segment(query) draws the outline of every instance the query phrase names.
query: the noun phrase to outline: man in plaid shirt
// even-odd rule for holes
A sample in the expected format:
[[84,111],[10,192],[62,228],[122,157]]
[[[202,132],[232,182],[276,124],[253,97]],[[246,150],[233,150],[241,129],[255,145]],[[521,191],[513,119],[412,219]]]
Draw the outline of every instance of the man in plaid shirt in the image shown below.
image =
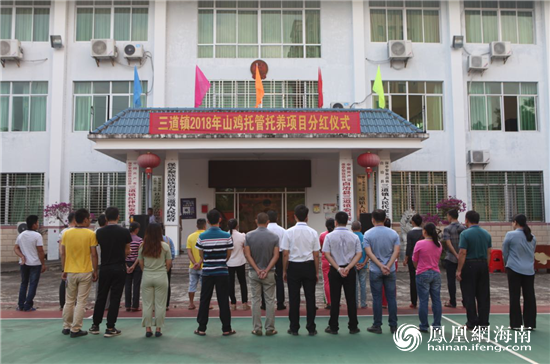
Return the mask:
[[450,300],[445,303],[445,307],[456,308],[456,272],[458,265],[459,240],[460,234],[467,228],[458,221],[458,211],[454,209],[447,212],[447,219],[450,224],[444,229],[443,240],[446,246],[445,267],[447,274],[447,282],[450,298]]

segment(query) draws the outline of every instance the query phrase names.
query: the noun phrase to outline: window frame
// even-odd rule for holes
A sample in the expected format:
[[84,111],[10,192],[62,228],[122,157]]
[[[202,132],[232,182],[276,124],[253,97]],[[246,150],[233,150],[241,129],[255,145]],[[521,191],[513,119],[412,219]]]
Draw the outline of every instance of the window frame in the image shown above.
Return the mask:
[[[15,221],[11,219],[10,202],[10,189],[26,189],[26,199],[28,198],[28,194],[31,189],[37,189],[40,193],[42,205],[37,207],[36,212],[41,222],[43,221],[43,212],[45,201],[44,195],[45,193],[45,173],[11,173],[7,172],[5,173],[0,173],[1,178],[0,189],[0,195],[4,198],[2,199],[3,205],[0,209],[0,225],[6,226],[4,225],[12,226],[22,221]],[[11,178],[16,179],[17,177],[24,175],[27,180],[26,186],[22,186],[10,183]],[[28,204],[25,203],[23,216],[27,216],[33,212],[29,207]],[[40,178],[41,183],[34,185],[31,184],[33,178]],[[4,180],[6,181],[4,185]]]
[[[16,21],[17,9],[21,8],[28,9],[32,9],[31,17],[32,17],[30,33],[31,33],[31,40],[24,40],[18,39],[20,42],[31,43],[35,42],[40,43],[49,42],[51,33],[51,21],[52,7],[51,5],[52,1],[46,0],[42,1],[30,1],[34,4],[18,4],[18,1],[13,1],[12,5],[0,5],[0,8],[5,9],[12,9],[11,18],[11,24],[10,37],[7,39],[15,39],[16,27]],[[48,16],[48,32],[45,40],[34,40],[35,16],[35,9],[47,9],[49,13]],[[49,5],[41,4],[41,3],[49,2]]]
[[[50,81],[43,81],[36,80],[32,81],[2,81],[0,82],[9,84],[9,94],[0,94],[0,98],[8,98],[8,130],[4,131],[0,130],[0,134],[5,133],[43,133],[48,132],[48,127],[49,105],[48,98]],[[13,98],[23,98],[27,97],[29,99],[27,124],[27,130],[12,130],[13,124]],[[31,130],[31,121],[32,99],[40,97],[41,98],[46,97],[46,103],[45,126],[44,130]],[[13,83],[29,83],[29,93],[25,94],[13,94]],[[47,91],[45,94],[32,92],[33,87],[33,83],[42,83],[44,82],[47,84]]]

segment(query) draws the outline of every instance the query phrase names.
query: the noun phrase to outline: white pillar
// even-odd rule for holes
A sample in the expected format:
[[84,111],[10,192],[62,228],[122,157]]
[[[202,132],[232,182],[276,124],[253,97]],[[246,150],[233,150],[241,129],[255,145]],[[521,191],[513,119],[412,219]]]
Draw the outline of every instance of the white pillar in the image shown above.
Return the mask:
[[[543,7],[544,29],[543,35],[544,34],[545,43],[547,68],[546,69],[546,82],[547,86],[545,92],[542,93],[540,100],[544,97],[548,100],[550,88],[548,85],[550,85],[550,13],[550,2],[541,2],[539,4],[534,5]],[[547,126],[549,122],[548,109],[548,105],[544,106],[543,102],[539,101],[539,106],[541,110],[541,114],[544,115],[544,107],[546,108],[546,114],[544,117],[540,117],[541,123],[544,124],[548,134],[548,139],[550,142],[550,130]],[[550,193],[546,193],[544,197],[545,199],[545,210],[546,223],[550,222]],[[547,173],[543,172],[544,182],[543,180],[544,185],[549,186],[550,184],[550,173]],[[546,169],[550,172],[550,158],[549,163]],[[540,131],[544,130],[542,127]]]
[[[62,181],[64,154],[63,150],[64,122],[70,122],[71,118],[65,118],[66,82],[66,71],[67,47],[69,43],[67,28],[67,1],[52,1],[53,21],[53,25],[52,34],[61,35],[65,47],[58,49],[50,49],[52,71],[49,96],[51,101],[50,108],[49,141],[49,171],[46,176],[46,205],[63,202],[61,201]],[[48,260],[59,260],[58,241],[61,228],[48,228],[48,243],[47,254]],[[46,221],[46,226],[58,226],[60,221],[54,220]]]
[[166,231],[166,235],[172,239],[175,246],[176,254],[179,254],[179,195],[178,191],[179,181],[179,166],[178,151],[169,151],[166,153],[165,166],[165,201],[163,218],[164,216],[164,224]]
[[131,215],[141,214],[141,195],[139,166],[137,160],[140,154],[136,152],[127,152],[126,171],[126,217],[125,221],[129,224]]
[[154,40],[153,55],[155,68],[154,73],[153,107],[165,107],[166,73],[166,57],[167,41],[166,43],[167,33],[166,27],[167,21],[167,0],[154,0]]
[[339,155],[339,211],[343,211],[347,213],[349,217],[348,224],[350,224],[356,219],[354,191],[354,184],[353,177],[354,179],[352,154],[350,150],[341,151]]
[[394,222],[392,216],[392,196],[391,173],[391,161],[389,152],[381,152],[379,155],[380,159],[380,163],[378,167],[377,176],[377,208],[384,210],[386,213],[387,218],[392,219],[392,223]]
[[[353,58],[354,102],[360,102],[365,99],[367,87],[366,86],[367,79],[366,78],[365,41],[365,20],[364,1],[352,1],[352,21],[353,43]],[[364,104],[358,104],[357,107],[364,107]]]

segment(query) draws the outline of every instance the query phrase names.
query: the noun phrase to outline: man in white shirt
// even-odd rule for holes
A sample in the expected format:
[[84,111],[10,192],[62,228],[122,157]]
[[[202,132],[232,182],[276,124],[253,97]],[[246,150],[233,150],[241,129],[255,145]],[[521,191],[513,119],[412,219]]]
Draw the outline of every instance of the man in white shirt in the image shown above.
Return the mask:
[[[286,310],[285,301],[285,296],[283,274],[283,259],[278,259],[275,267],[276,271],[275,275],[276,279],[277,310]],[[280,246],[282,243],[285,233],[285,229],[277,224],[277,212],[273,210],[269,210],[267,214],[269,218],[269,223],[267,229],[276,234],[279,238],[279,242],[280,256],[282,256],[282,249]]]
[[320,245],[317,232],[307,225],[308,215],[309,209],[304,205],[299,205],[295,207],[294,213],[297,223],[295,226],[287,230],[283,238],[282,247],[284,260],[283,265],[283,274],[284,280],[288,282],[289,298],[289,313],[290,327],[287,332],[292,335],[296,336],[300,327],[299,321],[300,317],[300,290],[303,285],[306,300],[307,318],[307,323],[306,327],[311,337],[317,334],[315,322],[316,311],[315,304],[315,286],[318,281],[319,263],[319,255]]
[[42,235],[37,232],[39,225],[39,217],[35,215],[31,215],[26,218],[27,230],[18,235],[15,244],[14,251],[20,258],[19,262],[21,273],[21,282],[17,310],[27,312],[36,310],[33,306],[33,300],[35,296],[40,276],[40,274],[46,272],[45,258]]

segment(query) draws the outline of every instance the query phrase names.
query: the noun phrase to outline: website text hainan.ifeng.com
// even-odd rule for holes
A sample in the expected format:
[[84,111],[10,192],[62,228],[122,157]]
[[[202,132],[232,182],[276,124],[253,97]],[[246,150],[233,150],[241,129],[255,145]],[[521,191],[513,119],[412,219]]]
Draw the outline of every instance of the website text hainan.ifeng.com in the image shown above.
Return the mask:
[[437,345],[428,344],[428,351],[436,351],[440,352],[447,351],[451,351],[455,352],[460,351],[471,351],[494,352],[511,351],[516,352],[520,352],[531,351],[531,345],[509,345],[505,346],[499,345],[476,343],[470,344],[463,344],[459,345],[445,344],[435,344]]

